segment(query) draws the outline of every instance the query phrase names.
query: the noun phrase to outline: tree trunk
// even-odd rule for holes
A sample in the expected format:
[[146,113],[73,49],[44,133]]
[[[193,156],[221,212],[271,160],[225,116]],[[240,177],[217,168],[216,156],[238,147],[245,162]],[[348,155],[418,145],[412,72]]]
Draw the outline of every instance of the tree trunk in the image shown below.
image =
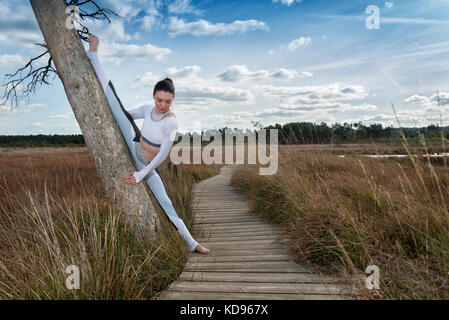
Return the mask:
[[76,31],[66,27],[66,20],[69,16],[65,13],[66,3],[62,0],[29,0],[36,18],[67,95],[69,101],[89,149],[95,161],[96,167],[115,210],[124,210],[129,222],[131,222],[148,237],[153,238],[159,225],[159,221],[144,183],[129,185],[123,183],[121,179],[136,167],[129,149],[113,116],[99,81]]

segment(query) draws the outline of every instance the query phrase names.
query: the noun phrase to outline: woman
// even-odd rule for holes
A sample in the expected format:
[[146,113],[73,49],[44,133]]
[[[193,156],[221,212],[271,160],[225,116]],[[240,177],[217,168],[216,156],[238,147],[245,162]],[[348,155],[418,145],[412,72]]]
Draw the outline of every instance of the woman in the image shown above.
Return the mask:
[[[208,254],[210,250],[200,245],[193,238],[182,220],[177,214],[167,194],[157,166],[165,160],[172,146],[177,130],[177,121],[170,109],[174,96],[174,86],[172,80],[167,78],[157,83],[153,91],[155,106],[146,105],[130,110],[125,110],[115,91],[114,87],[106,75],[100,63],[97,52],[99,43],[98,37],[89,34],[89,50],[87,54],[93,66],[104,91],[112,112],[139,169],[138,172],[131,171],[123,180],[124,184],[134,185],[145,179],[158,202],[170,220],[186,241],[190,251]],[[142,133],[134,122],[134,119],[144,118]]]

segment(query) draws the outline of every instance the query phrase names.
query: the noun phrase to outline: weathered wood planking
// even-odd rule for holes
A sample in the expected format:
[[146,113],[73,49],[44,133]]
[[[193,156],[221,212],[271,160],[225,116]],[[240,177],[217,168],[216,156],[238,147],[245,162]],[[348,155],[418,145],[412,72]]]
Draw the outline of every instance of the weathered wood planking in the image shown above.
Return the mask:
[[349,284],[336,276],[317,274],[306,267],[292,262],[288,246],[290,237],[274,225],[265,223],[254,213],[249,213],[249,207],[243,196],[234,190],[230,184],[233,166],[224,166],[219,175],[207,179],[194,186],[193,195],[193,208],[195,219],[193,234],[196,240],[212,251],[207,255],[191,253],[178,280],[174,282],[160,295],[159,299],[218,300],[265,299],[269,300],[288,299],[347,299],[351,293]]

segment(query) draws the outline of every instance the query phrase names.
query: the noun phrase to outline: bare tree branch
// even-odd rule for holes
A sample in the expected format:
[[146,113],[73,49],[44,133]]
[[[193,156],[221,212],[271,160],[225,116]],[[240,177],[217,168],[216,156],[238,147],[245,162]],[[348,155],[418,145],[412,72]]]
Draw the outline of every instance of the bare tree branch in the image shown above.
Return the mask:
[[[2,84],[0,85],[4,90],[3,96],[0,101],[0,105],[6,105],[9,101],[11,108],[17,107],[20,101],[31,96],[41,85],[50,85],[48,78],[53,75],[52,81],[56,77],[57,72],[52,62],[52,58],[45,43],[36,45],[46,48],[44,52],[29,60],[26,65],[12,73],[6,74]],[[63,0],[67,6],[77,6],[79,13],[78,18],[73,9],[70,14],[73,20],[77,22],[80,27],[75,28],[81,40],[88,42],[89,29],[81,22],[87,19],[96,20],[105,20],[111,22],[110,16],[113,15],[118,17],[122,17],[112,10],[100,7],[94,0]],[[38,60],[48,55],[48,59],[44,65],[36,66]]]

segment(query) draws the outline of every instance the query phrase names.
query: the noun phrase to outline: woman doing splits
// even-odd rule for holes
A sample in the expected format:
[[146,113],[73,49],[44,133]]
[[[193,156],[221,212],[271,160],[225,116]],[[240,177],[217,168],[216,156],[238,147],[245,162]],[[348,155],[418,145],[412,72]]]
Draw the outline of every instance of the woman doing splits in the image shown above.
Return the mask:
[[[172,146],[177,130],[177,121],[174,115],[170,110],[171,103],[173,102],[175,89],[172,80],[168,78],[158,82],[154,88],[153,95],[155,106],[149,105],[143,105],[138,108],[126,111],[117,95],[113,85],[106,75],[99,60],[97,52],[99,41],[95,35],[89,34],[89,50],[86,54],[90,60],[103,89],[114,117],[133,156],[139,171],[131,171],[123,180],[124,184],[134,185],[145,179],[152,192],[165,213],[187,243],[190,251],[208,254],[210,250],[202,246],[193,238],[174,208],[172,203],[167,194],[157,166],[165,160]],[[141,133],[134,121],[134,119],[144,119]]]

